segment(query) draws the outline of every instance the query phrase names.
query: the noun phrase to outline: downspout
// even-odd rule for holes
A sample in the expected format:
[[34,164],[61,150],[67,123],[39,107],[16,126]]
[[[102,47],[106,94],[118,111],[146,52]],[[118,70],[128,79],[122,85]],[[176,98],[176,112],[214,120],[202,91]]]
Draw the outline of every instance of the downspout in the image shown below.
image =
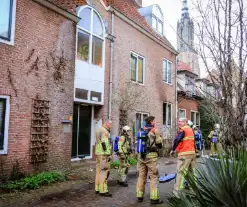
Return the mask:
[[175,106],[176,110],[175,119],[175,133],[177,129],[178,117],[178,99],[177,84],[177,67],[178,57],[176,54],[175,69]]
[[114,56],[113,58],[114,54],[114,13],[112,10],[111,17],[112,21],[111,30],[111,35],[112,37],[110,45],[111,52],[110,63],[110,72],[109,89],[109,95],[108,112],[108,118],[111,119],[112,117],[111,118],[112,108],[112,94],[113,82],[112,84],[113,78],[113,72],[114,60]]

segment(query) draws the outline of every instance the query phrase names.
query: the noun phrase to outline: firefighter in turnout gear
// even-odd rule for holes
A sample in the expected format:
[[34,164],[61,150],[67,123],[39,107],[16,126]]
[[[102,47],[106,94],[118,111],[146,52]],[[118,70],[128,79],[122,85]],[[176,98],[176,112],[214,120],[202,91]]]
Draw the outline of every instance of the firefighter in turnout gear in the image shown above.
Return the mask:
[[104,124],[104,125],[100,127],[96,133],[96,142],[95,146],[96,162],[96,171],[95,188],[95,192],[100,194],[101,196],[110,197],[112,196],[108,191],[107,181],[110,173],[110,164],[112,152],[112,145],[110,136],[110,132],[112,123],[111,120],[107,120]]
[[178,155],[177,171],[176,182],[174,188],[174,195],[179,197],[178,193],[184,189],[184,181],[185,183],[184,173],[188,172],[189,170],[195,173],[196,159],[195,139],[193,131],[193,129],[189,126],[186,118],[180,118],[178,123],[179,129],[175,138],[172,151],[170,153],[171,156],[176,151]]
[[158,156],[158,149],[161,149],[163,146],[163,140],[160,135],[158,131],[155,127],[155,117],[151,116],[144,121],[146,121],[146,125],[143,130],[148,130],[147,137],[146,152],[145,154],[139,153],[138,156],[138,169],[139,173],[136,192],[137,193],[137,197],[139,202],[142,202],[145,190],[145,186],[147,177],[148,172],[150,176],[150,194],[151,204],[159,204],[163,203],[159,196],[159,191],[158,186],[159,182],[159,178],[157,166]]
[[214,128],[215,129],[211,131],[208,137],[210,140],[211,145],[210,146],[210,155],[215,155],[220,154],[224,151],[223,150],[221,143],[219,141],[219,134],[220,126],[219,124],[215,124]]
[[117,155],[118,155],[120,161],[119,174],[120,179],[118,182],[119,185],[124,187],[128,187],[127,180],[126,181],[129,165],[130,165],[129,162],[131,151],[132,153],[131,146],[131,141],[130,137],[131,129],[129,126],[124,126],[122,132],[122,134],[119,139],[118,146],[118,151]]

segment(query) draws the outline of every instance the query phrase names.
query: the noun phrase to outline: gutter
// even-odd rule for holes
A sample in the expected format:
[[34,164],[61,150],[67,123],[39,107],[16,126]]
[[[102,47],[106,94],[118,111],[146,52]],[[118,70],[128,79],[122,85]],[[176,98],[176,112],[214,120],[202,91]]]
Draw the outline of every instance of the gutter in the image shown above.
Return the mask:
[[78,23],[80,20],[80,18],[73,14],[58,6],[53,3],[50,2],[46,0],[31,0],[53,11],[59,14],[76,23]]

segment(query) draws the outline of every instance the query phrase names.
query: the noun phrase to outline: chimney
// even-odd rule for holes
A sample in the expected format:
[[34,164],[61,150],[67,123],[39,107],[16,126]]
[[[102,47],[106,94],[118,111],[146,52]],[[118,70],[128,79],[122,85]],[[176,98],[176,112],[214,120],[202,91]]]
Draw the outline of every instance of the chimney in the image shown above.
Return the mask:
[[134,0],[139,7],[141,8],[143,4],[142,5],[143,0]]

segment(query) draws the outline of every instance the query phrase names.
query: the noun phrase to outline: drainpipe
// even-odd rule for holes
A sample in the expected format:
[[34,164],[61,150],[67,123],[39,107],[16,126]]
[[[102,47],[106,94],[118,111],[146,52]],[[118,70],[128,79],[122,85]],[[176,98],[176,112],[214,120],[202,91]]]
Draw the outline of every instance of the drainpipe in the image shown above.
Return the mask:
[[114,56],[113,58],[114,54],[114,13],[112,10],[112,20],[111,33],[111,37],[112,37],[110,46],[111,50],[110,65],[110,73],[109,90],[109,95],[108,112],[108,118],[111,119],[112,107],[112,94],[113,82],[112,84],[113,76],[113,72],[114,60]]
[[177,130],[177,126],[178,120],[177,121],[178,117],[178,99],[177,84],[177,68],[178,56],[176,56],[175,67],[175,106],[176,110],[175,121],[175,130]]

